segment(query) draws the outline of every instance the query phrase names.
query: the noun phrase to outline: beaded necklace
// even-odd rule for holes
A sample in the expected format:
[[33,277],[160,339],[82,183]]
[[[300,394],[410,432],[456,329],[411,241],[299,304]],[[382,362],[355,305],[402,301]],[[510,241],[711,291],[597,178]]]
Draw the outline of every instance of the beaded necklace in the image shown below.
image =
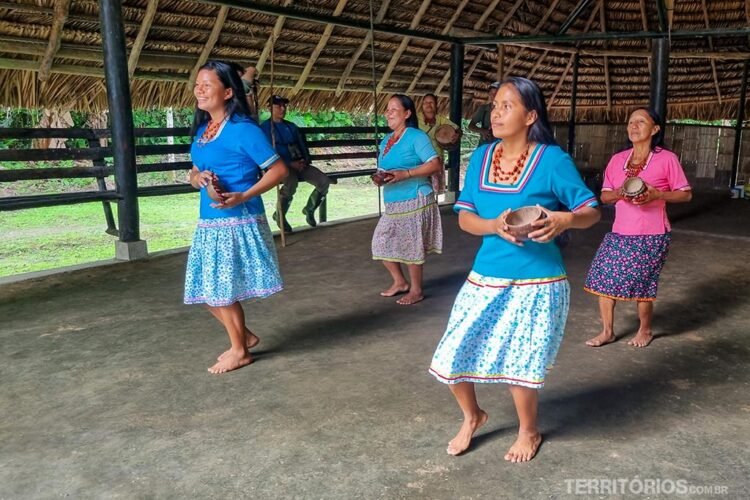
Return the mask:
[[208,124],[204,132],[197,142],[197,145],[202,147],[203,146],[215,138],[219,131],[226,118],[225,118],[220,121],[209,120]]
[[495,183],[501,183],[514,184],[516,181],[524,166],[529,153],[530,144],[527,144],[526,148],[519,157],[515,165],[511,171],[507,172],[502,169],[501,162],[503,151],[503,146],[501,143],[495,150],[493,154],[491,169],[494,180],[492,181]]
[[626,174],[626,178],[637,177],[643,170],[648,162],[649,155],[641,162],[636,163],[633,159],[634,154],[631,156],[626,164],[625,168]]
[[386,156],[391,149],[400,139],[406,129],[404,127],[404,131],[403,129],[400,134],[396,135],[395,131],[388,139],[384,148],[383,153],[383,157]]

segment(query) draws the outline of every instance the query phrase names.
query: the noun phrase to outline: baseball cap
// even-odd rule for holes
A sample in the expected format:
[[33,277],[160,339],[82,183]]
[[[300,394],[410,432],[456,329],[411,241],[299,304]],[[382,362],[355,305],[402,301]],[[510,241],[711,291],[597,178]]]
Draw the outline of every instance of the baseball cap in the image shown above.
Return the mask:
[[269,98],[270,104],[276,105],[283,104],[285,105],[289,103],[289,99],[283,97],[279,95],[273,95]]
[[501,82],[497,81],[494,82],[489,85],[490,90],[491,89],[499,89],[501,85]]

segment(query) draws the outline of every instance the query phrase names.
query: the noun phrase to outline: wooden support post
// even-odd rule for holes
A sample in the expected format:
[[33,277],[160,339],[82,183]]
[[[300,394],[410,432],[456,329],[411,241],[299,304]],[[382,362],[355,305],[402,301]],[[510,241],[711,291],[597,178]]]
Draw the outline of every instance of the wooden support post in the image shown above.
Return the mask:
[[575,148],[576,144],[575,140],[576,124],[576,105],[577,101],[578,79],[580,56],[576,53],[574,56],[571,94],[570,111],[568,126],[568,154],[572,156],[575,160],[576,153]]
[[[462,105],[463,99],[463,78],[464,56],[464,44],[455,43],[452,47],[451,60],[450,114],[450,120],[460,126],[463,115]],[[460,170],[460,143],[455,150],[449,152],[449,159],[448,163],[449,173],[449,180],[448,187],[449,191],[457,194],[459,192]]]
[[147,254],[145,242],[140,240],[139,227],[139,213],[137,191],[137,178],[131,97],[130,93],[121,1],[115,0],[100,0],[100,26],[103,43],[107,95],[110,118],[110,124],[117,191],[122,198],[118,203],[119,241],[124,244],[116,247],[118,258],[127,259],[145,257]]
[[650,98],[650,106],[655,110],[662,120],[659,136],[663,139],[664,133],[664,125],[667,119],[667,89],[669,54],[669,40],[665,38],[654,39],[652,44],[651,75]]
[[737,117],[735,127],[735,135],[732,164],[730,178],[730,189],[737,185],[739,169],[739,164],[741,152],[743,125],[745,118],[745,107],[747,104],[747,91],[750,68],[750,60],[746,60],[743,66],[743,74],[738,105]]

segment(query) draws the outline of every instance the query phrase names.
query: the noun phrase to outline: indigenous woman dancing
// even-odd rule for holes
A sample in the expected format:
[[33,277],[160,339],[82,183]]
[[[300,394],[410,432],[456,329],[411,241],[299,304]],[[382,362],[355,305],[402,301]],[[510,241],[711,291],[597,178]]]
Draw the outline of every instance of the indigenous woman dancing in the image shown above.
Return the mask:
[[[538,86],[529,79],[514,77],[503,82],[495,98],[491,113],[492,132],[500,141],[478,147],[470,159],[463,190],[455,205],[461,230],[484,238],[470,273],[455,301],[446,331],[435,352],[429,371],[440,381],[448,385],[464,415],[464,421],[456,436],[448,443],[447,453],[457,456],[468,449],[473,435],[489,418],[477,403],[474,383],[508,383],[519,420],[518,437],[504,457],[513,463],[533,459],[542,440],[537,424],[537,392],[544,384],[546,370],[553,364],[562,339],[569,306],[569,287],[561,255],[553,239],[564,230],[588,228],[600,219],[596,198],[584,184],[571,158],[556,145],[548,122],[544,98]],[[539,205],[547,217],[533,223],[530,241],[522,242],[509,233],[505,218],[510,211],[526,205]],[[570,211],[559,211],[566,206]]]
[[[252,119],[239,75],[229,64],[210,60],[199,70],[194,89],[197,105],[194,117],[191,155],[194,166],[190,172],[190,183],[200,190],[200,216],[187,261],[184,300],[186,304],[203,303],[227,331],[231,346],[208,371],[215,374],[224,373],[252,363],[252,358],[248,350],[260,341],[245,325],[245,317],[240,301],[254,297],[266,297],[283,289],[272,235],[266,219],[260,195],[277,185],[287,174],[287,168],[275,153],[262,132]],[[260,178],[261,169],[267,172]]]
[[[442,229],[438,206],[429,177],[442,170],[442,166],[427,134],[419,130],[416,111],[413,101],[405,95],[397,94],[389,100],[386,112],[387,123],[393,132],[384,138],[380,146],[379,155],[380,168],[387,173],[383,194],[385,205],[385,212],[380,219],[373,235],[372,246],[373,259],[382,261],[392,277],[392,285],[380,294],[386,298],[405,293],[396,303],[402,305],[410,305],[423,300],[422,279],[426,253],[442,253]],[[401,268],[401,263],[407,266],[410,281],[406,280]]]
[[[641,325],[636,335],[628,344],[637,347],[647,347],[653,339],[651,326],[659,276],[666,259],[671,240],[670,225],[666,212],[666,203],[689,202],[692,197],[692,191],[676,155],[662,147],[659,116],[652,110],[640,107],[630,115],[627,131],[631,147],[614,155],[606,168],[601,195],[602,203],[615,204],[615,219],[612,231],[606,235],[599,248],[589,271],[585,284],[585,290],[599,296],[599,308],[603,329],[598,335],[585,343],[592,347],[599,347],[615,341],[614,324],[614,311],[617,300],[636,301]],[[627,197],[622,188],[625,180],[638,176],[644,181],[646,189],[642,195],[634,198]]]

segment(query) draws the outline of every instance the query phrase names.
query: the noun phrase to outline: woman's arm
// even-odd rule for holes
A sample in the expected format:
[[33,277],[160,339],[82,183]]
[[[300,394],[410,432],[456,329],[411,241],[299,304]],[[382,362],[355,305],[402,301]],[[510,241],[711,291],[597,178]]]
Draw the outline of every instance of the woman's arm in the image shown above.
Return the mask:
[[646,183],[647,191],[642,195],[632,200],[632,203],[636,205],[644,205],[653,201],[661,199],[668,203],[682,203],[691,201],[692,197],[692,190],[661,191]]
[[212,175],[211,171],[205,171],[201,172],[194,164],[192,168],[189,172],[189,181],[192,186],[196,189],[200,189],[206,186],[210,183]]
[[215,208],[231,208],[241,203],[243,203],[270,190],[278,184],[287,176],[289,172],[283,160],[279,159],[269,167],[259,181],[246,191],[242,192],[225,193],[225,198],[222,203],[212,204]]
[[428,177],[435,173],[441,172],[442,166],[442,162],[439,157],[434,157],[434,158],[419,166],[411,169],[403,170],[391,170],[387,171],[394,176],[387,182],[390,184],[406,180],[415,177]]
[[607,204],[613,204],[625,198],[622,194],[620,189],[616,190],[602,190],[600,197],[602,203]]
[[569,229],[585,229],[592,226],[600,220],[601,216],[600,211],[596,208],[585,206],[573,212],[550,211],[541,206],[547,217],[534,222],[531,225],[540,228],[528,234],[530,239],[538,243],[546,243],[551,241],[562,232]]

